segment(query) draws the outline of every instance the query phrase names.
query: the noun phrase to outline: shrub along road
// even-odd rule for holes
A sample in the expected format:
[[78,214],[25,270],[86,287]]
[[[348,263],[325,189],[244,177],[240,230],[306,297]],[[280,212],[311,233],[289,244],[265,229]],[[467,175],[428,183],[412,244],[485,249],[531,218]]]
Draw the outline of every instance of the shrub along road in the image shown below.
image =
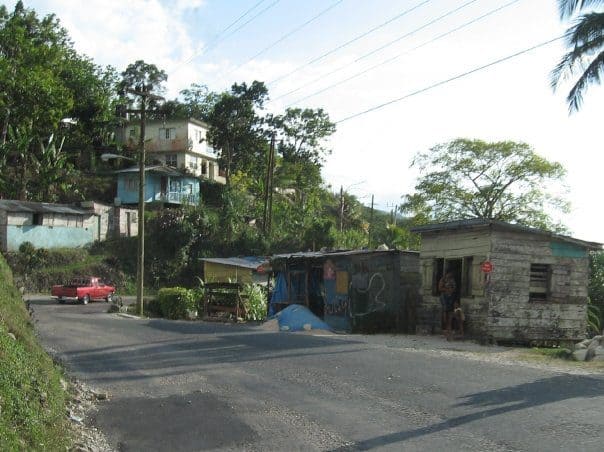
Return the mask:
[[[422,339],[375,336],[323,336],[262,331],[258,326],[158,320],[133,320],[106,313],[106,303],[58,305],[47,299],[33,299],[36,327],[44,345],[64,360],[72,372],[87,384],[111,394],[111,400],[100,404],[91,421],[104,431],[113,447],[120,450],[366,450],[554,450],[601,450],[601,433],[604,428],[604,378],[600,375],[579,375],[469,358],[460,353],[403,347],[401,342],[422,343]],[[441,344],[445,347],[460,347],[464,344]]]

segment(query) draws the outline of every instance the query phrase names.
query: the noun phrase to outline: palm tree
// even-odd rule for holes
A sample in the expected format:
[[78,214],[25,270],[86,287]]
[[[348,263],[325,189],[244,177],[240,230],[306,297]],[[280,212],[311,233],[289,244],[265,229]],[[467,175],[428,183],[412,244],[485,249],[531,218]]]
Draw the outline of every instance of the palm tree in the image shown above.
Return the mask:
[[604,74],[604,13],[596,10],[597,6],[604,6],[604,0],[558,0],[561,19],[568,19],[577,16],[575,21],[565,34],[566,45],[570,49],[552,72],[551,81],[552,86],[555,90],[561,81],[569,78],[579,71],[581,74],[568,94],[567,99],[570,113],[578,111],[581,105],[584,93],[590,84],[599,83],[601,78]]

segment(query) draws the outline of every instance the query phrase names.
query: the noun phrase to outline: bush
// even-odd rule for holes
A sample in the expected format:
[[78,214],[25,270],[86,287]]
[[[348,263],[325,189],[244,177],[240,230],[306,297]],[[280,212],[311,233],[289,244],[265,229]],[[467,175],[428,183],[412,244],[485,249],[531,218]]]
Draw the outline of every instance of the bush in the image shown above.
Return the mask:
[[267,296],[264,290],[259,285],[253,284],[246,284],[243,288],[242,292],[246,314],[246,320],[265,320],[267,313]]
[[166,318],[175,320],[176,319],[184,319],[188,318],[188,312],[196,310],[196,303],[192,291],[182,287],[175,287],[173,288],[164,288],[159,290],[158,299],[161,315]]

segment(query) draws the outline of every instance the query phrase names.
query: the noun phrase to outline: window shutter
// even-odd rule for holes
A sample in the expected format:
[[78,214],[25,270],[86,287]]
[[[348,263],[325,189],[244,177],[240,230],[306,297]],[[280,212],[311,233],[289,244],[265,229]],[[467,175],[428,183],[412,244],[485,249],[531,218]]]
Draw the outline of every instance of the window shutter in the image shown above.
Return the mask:
[[170,133],[170,139],[176,139],[176,130],[175,128],[171,128],[169,129]]
[[486,277],[486,274],[481,271],[481,264],[487,259],[483,256],[473,256],[472,262],[471,277],[471,295],[475,297],[480,297],[484,296],[484,289]]

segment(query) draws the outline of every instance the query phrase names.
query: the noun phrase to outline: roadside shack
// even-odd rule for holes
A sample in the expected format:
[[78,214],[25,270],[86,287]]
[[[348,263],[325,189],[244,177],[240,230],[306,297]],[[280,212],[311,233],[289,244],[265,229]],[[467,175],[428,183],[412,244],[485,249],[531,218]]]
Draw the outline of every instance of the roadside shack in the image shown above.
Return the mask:
[[202,258],[203,266],[203,278],[205,282],[214,283],[227,283],[256,284],[267,285],[268,278],[263,267],[267,262],[267,258],[255,256],[246,256],[244,257],[214,258]]
[[589,252],[602,249],[602,245],[542,230],[492,220],[470,219],[417,227],[411,230],[421,235],[420,263],[422,282],[422,301],[417,307],[418,332],[433,333],[441,330],[441,308],[437,284],[445,272],[451,272],[456,282],[455,297],[460,302],[466,318],[465,330],[468,335],[480,339],[499,342],[542,343],[584,339],[586,333],[589,267]]
[[[350,332],[355,331],[381,332],[386,331],[415,331],[414,305],[419,285],[416,277],[418,268],[419,256],[417,252],[403,252],[395,250],[354,250],[350,251],[314,252],[275,255],[270,258],[270,268],[275,276],[275,284],[269,304],[269,314],[273,314],[292,304],[303,304],[335,330]],[[411,278],[405,277],[410,268]]]

